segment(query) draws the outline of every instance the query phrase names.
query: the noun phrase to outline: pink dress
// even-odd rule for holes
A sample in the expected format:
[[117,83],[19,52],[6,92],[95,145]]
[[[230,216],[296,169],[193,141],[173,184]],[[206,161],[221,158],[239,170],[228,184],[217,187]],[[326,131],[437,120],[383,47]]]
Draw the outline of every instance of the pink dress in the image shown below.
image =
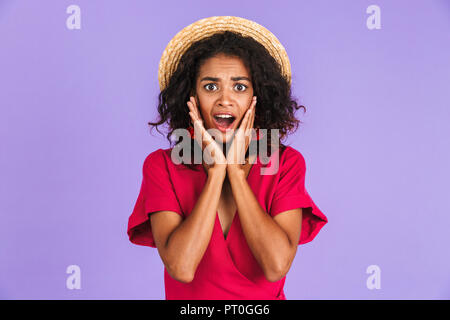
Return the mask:
[[[276,282],[269,282],[265,277],[261,268],[252,253],[247,243],[240,224],[239,215],[237,210],[226,238],[223,234],[217,212],[213,231],[209,244],[197,269],[192,282],[185,284],[174,279],[164,269],[165,295],[167,300],[232,300],[286,300],[283,288],[286,277]],[[201,164],[196,165],[196,170],[189,169],[184,165],[171,162],[171,148],[157,150],[148,155],[143,164],[143,178],[138,198],[128,222],[127,233],[131,242],[138,245],[156,247],[151,230],[149,213],[165,210],[176,212],[184,218],[188,216],[193,209],[206,182],[207,175]],[[312,241],[319,231],[328,221],[326,217],[314,203],[305,188],[305,161],[300,152],[288,145],[279,157],[279,168],[273,175],[261,175],[261,169],[272,165],[261,163],[259,156],[248,174],[247,181],[262,208],[273,217],[281,212],[297,208],[303,208],[303,217],[299,245]]]

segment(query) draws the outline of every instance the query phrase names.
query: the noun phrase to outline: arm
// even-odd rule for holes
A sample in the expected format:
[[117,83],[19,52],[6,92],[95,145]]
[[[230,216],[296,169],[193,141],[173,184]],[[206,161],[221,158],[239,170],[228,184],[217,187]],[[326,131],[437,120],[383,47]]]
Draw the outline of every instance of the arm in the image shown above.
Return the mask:
[[239,214],[242,229],[250,249],[264,272],[266,279],[272,282],[278,281],[286,275],[291,265],[296,253],[301,231],[302,213],[302,209],[300,208],[283,212],[273,218],[261,208],[248,183],[245,177],[245,173],[240,170],[233,170],[228,172],[233,194]]
[[224,173],[212,170],[208,173],[208,177],[204,188],[191,214],[184,220],[176,213],[169,211],[160,211],[155,213],[150,216],[153,234],[158,251],[163,262],[169,274],[175,279],[183,283],[187,283],[193,280],[197,267],[200,262],[209,243],[214,226],[218,204],[225,175]]

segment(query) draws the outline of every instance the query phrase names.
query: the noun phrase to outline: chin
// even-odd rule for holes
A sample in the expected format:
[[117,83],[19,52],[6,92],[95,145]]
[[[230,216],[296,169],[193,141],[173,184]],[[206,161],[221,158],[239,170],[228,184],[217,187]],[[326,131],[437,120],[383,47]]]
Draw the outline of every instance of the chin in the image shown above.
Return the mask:
[[233,138],[235,131],[235,129],[231,129],[225,133],[223,132],[221,132],[222,136],[222,142],[225,143],[231,142]]

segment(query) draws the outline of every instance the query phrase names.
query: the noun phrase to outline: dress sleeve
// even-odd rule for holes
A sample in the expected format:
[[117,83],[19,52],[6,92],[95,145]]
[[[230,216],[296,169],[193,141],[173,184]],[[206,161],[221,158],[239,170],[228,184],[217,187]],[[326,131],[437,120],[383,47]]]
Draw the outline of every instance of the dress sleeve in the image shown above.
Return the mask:
[[148,246],[156,248],[152,233],[149,214],[158,211],[173,211],[183,216],[182,212],[171,181],[168,172],[162,149],[160,149],[147,156],[144,162],[143,169],[143,176],[139,194],[133,210],[129,218],[128,223],[127,233],[131,242],[138,245]]
[[285,157],[280,169],[280,177],[272,199],[270,215],[273,217],[282,212],[298,208],[303,208],[302,213],[302,219],[301,234],[298,245],[307,243],[313,240],[323,226],[328,222],[327,218],[315,204],[308,193],[305,187],[305,179],[306,167],[304,158],[299,151],[292,148],[284,151],[289,153]]

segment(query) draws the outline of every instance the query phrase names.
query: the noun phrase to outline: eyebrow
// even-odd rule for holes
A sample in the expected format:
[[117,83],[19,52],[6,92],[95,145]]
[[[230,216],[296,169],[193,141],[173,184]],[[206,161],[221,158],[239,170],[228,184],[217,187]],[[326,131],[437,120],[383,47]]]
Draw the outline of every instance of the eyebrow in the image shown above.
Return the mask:
[[[249,81],[250,82],[251,82],[249,78],[241,76],[239,77],[231,77],[230,79],[234,81],[245,80]],[[203,81],[216,81],[216,82],[220,80],[219,78],[209,77],[205,77],[201,79],[200,82]]]

